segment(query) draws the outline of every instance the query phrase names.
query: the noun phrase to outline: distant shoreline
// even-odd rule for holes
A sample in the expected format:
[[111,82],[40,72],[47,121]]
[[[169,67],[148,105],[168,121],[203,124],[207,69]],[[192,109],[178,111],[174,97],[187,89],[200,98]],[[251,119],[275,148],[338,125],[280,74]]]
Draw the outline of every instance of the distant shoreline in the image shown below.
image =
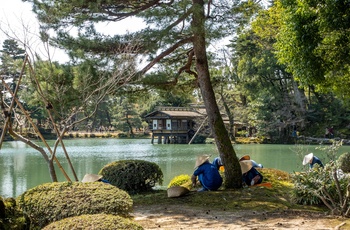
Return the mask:
[[[125,134],[127,133],[117,132],[80,132],[75,131],[73,132],[68,132],[64,134],[63,139],[85,138],[120,138],[145,139],[149,139],[151,138],[151,134],[147,134],[141,133],[140,132],[136,133],[132,136]],[[37,134],[33,133],[21,133],[20,135],[30,140],[39,140],[40,138]],[[52,133],[41,133],[42,136],[47,140],[56,140],[57,138],[56,134]],[[4,141],[15,141],[15,140],[12,136],[8,135],[6,135]]]
[[[336,137],[332,139],[327,138],[323,138],[305,137],[301,136],[294,139],[287,143],[282,143],[272,142],[271,140],[254,137],[236,137],[236,140],[231,143],[238,144],[300,144],[317,145],[321,143],[325,145],[329,145],[333,143],[333,141],[340,141],[341,139]],[[121,132],[86,132],[73,131],[65,133],[63,139],[86,138],[105,138],[128,139],[151,139],[153,134],[149,133],[139,132],[135,132],[133,136],[129,134]],[[33,133],[29,133],[25,134],[21,134],[22,136],[31,140],[36,140],[40,139],[39,136]],[[42,133],[42,134],[46,140],[56,140],[57,136],[53,133]],[[215,143],[214,138],[208,137],[205,142],[207,144],[211,144]],[[6,135],[4,141],[14,141],[13,137]],[[343,145],[350,145],[350,139],[343,139]]]
[[151,136],[150,134],[138,133],[134,133],[133,137],[132,135],[131,137],[130,134],[128,134],[120,132],[69,132],[64,135],[65,138],[132,138],[136,139],[143,138],[151,138]]

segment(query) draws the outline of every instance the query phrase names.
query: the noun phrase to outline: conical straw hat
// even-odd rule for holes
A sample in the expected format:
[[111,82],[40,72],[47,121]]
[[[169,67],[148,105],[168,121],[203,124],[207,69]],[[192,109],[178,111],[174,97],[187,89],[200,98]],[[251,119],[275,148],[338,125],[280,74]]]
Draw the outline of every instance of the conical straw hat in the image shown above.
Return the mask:
[[305,165],[309,163],[313,157],[313,153],[310,153],[304,157],[303,161],[303,165]]
[[241,167],[242,174],[243,174],[249,171],[252,167],[252,161],[250,160],[243,160],[239,162]]
[[101,179],[102,177],[101,175],[91,174],[86,174],[83,179],[82,182],[95,182]]
[[167,193],[168,197],[179,197],[186,194],[190,192],[190,190],[182,186],[175,186],[171,187],[167,189]]
[[250,160],[250,156],[249,155],[246,155],[242,156],[239,160],[239,161],[246,160]]
[[194,167],[195,169],[207,161],[210,157],[209,155],[201,155],[203,156],[198,156],[196,160],[195,167]]

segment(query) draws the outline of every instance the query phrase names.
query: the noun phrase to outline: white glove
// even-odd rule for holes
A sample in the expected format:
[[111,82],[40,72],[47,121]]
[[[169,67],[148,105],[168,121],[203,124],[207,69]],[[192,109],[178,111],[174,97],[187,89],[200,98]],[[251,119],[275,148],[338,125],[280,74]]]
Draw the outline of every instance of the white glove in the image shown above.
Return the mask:
[[255,182],[254,181],[253,179],[251,182],[251,186],[253,186]]

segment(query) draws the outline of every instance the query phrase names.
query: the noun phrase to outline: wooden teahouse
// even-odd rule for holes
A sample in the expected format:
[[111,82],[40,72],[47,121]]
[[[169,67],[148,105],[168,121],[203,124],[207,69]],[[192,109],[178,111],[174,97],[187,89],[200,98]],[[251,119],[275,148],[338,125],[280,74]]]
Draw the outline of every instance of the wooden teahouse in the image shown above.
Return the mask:
[[204,119],[206,115],[202,113],[198,109],[179,107],[159,107],[155,111],[151,113],[146,115],[145,118],[149,125],[149,129],[152,134],[152,144],[154,143],[154,139],[158,137],[158,144],[165,143],[163,144],[176,143],[189,143],[191,139],[195,133],[195,126],[199,126],[196,121],[200,121]]

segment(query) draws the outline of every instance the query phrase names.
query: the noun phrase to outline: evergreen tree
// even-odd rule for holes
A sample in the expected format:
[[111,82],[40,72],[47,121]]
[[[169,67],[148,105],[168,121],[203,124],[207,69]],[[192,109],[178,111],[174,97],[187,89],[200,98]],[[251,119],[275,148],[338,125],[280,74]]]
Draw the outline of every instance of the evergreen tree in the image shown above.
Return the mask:
[[304,129],[306,125],[306,112],[307,102],[304,91],[298,85],[291,74],[286,71],[286,67],[278,63],[274,46],[276,42],[276,37],[278,33],[278,25],[277,20],[280,15],[273,7],[269,9],[261,11],[251,24],[251,28],[240,33],[234,43],[235,59],[237,63],[240,82],[239,86],[242,93],[246,95],[247,101],[245,108],[250,125],[256,128],[260,136],[269,136],[272,140],[277,138],[282,142],[288,141],[291,136],[293,130],[297,125],[299,129]]
[[350,48],[350,38],[349,34],[350,22],[350,2],[341,0],[313,1],[291,0],[293,1],[276,1],[274,7],[279,10],[281,14],[280,28],[277,41],[278,57],[280,62],[286,64],[288,69],[302,85],[310,85],[315,86],[315,90],[319,92],[332,92],[337,94],[340,98],[344,97],[349,98],[350,94],[348,89],[350,74],[349,68],[350,64],[349,58]]
[[[13,60],[22,59],[24,58],[25,54],[25,50],[19,47],[18,43],[15,40],[11,39],[6,39],[3,43],[3,48],[0,52],[1,52],[3,57],[3,55],[7,55],[10,56]],[[1,59],[2,61],[2,58]]]
[[3,43],[2,48],[2,50],[0,50],[1,55],[0,56],[1,63],[0,68],[0,73],[8,78],[12,78],[12,79],[19,75],[19,69],[18,65],[22,63],[21,60],[23,60],[25,55],[25,50],[19,47],[18,43],[14,40],[10,39],[6,39]]
[[[68,3],[62,0],[56,1],[43,0],[43,1],[33,1],[33,8],[41,23],[44,32],[53,29],[57,32],[56,43],[70,51],[71,55],[82,54],[103,57],[116,54],[116,47],[120,47],[125,44],[137,41],[133,47],[138,48],[141,54],[148,54],[150,62],[141,69],[134,79],[139,81],[152,67],[158,69],[163,65],[169,63],[170,58],[177,58],[173,64],[177,71],[169,77],[168,82],[176,83],[178,78],[185,73],[189,74],[198,84],[206,107],[209,123],[214,135],[220,155],[226,168],[226,188],[241,187],[241,175],[239,163],[225,127],[217,105],[215,95],[211,84],[206,50],[208,42],[220,39],[233,32],[236,26],[246,19],[244,14],[248,14],[256,6],[250,2],[243,2],[244,6],[240,5],[240,1],[213,1],[193,0],[162,2],[164,1],[106,1],[100,2],[75,0]],[[143,18],[148,27],[141,31],[123,36],[102,36],[95,29],[94,25],[98,22],[118,21],[130,16],[138,16]],[[70,36],[69,31],[71,26],[78,27],[78,37]],[[179,54],[186,55],[185,58],[180,59]]]

